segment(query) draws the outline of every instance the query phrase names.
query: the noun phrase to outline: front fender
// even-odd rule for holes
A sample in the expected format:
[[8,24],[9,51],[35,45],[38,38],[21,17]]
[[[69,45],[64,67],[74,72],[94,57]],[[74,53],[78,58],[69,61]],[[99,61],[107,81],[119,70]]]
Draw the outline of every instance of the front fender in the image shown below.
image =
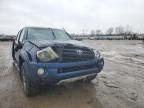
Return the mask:
[[30,53],[22,49],[20,52],[20,57],[24,60],[22,61],[29,62],[32,60],[31,57]]

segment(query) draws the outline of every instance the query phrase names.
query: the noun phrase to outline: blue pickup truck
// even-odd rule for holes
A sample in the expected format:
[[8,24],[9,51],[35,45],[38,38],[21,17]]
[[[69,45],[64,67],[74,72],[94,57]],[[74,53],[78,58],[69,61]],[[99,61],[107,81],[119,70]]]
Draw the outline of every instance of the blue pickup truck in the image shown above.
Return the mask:
[[13,43],[12,48],[12,56],[14,61],[14,65],[15,63],[19,70],[19,72],[20,78],[22,82],[24,94],[27,96],[32,96],[36,95],[39,91],[40,84],[41,85],[54,85],[77,80],[83,80],[90,81],[94,79],[97,75],[103,68],[104,64],[104,60],[100,54],[99,51],[93,49],[86,46],[81,42],[77,40],[74,40],[70,34],[69,34],[64,30],[51,28],[33,27],[25,27],[19,31],[16,38]]

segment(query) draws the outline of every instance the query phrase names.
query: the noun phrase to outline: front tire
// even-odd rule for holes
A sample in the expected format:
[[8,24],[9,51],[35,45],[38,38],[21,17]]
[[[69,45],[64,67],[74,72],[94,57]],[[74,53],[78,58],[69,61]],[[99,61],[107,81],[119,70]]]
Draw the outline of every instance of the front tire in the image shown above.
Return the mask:
[[92,75],[94,76],[90,76],[84,79],[79,80],[79,82],[90,83],[91,83],[91,81],[95,79],[97,75]]
[[22,77],[21,75],[22,81],[22,83],[24,94],[28,97],[34,96],[38,94],[39,92],[39,86],[32,82],[31,80],[26,73],[24,67],[23,63],[21,69],[21,73]]
[[90,82],[95,79],[97,75],[94,75],[86,78],[86,82]]

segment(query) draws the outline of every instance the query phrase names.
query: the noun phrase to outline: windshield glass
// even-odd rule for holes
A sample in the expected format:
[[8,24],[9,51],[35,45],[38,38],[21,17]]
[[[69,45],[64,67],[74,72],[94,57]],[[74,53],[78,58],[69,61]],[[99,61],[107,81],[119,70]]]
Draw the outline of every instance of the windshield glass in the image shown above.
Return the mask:
[[69,35],[63,30],[56,29],[42,28],[29,28],[28,30],[28,34],[27,39],[30,40],[67,40],[71,39]]

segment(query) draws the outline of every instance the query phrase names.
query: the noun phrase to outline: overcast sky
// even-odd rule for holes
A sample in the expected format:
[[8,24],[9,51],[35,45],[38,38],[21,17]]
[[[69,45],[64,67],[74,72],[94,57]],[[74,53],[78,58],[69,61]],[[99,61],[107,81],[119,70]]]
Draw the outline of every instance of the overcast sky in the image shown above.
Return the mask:
[[88,33],[92,28],[93,30],[100,29],[106,31],[107,28],[111,27],[115,27],[120,25],[124,26],[128,25],[132,26],[134,31],[140,32],[144,32],[144,0],[0,0],[0,33],[11,34],[16,34],[22,27],[27,26],[41,26],[48,27],[61,28],[65,28],[68,32],[73,33],[82,33],[82,29],[85,29]]

